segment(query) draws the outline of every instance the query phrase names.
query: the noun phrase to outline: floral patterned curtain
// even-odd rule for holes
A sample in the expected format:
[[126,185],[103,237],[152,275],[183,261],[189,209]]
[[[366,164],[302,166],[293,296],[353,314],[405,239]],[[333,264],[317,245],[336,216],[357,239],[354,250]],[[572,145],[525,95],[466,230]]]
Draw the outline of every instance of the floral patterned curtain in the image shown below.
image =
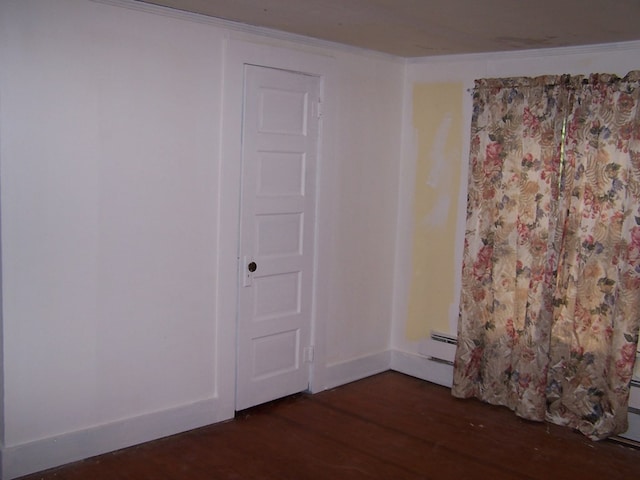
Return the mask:
[[452,394],[459,397],[477,397],[492,404],[505,405],[524,418],[568,425],[597,440],[627,429],[627,405],[640,324],[640,72],[633,72],[621,79],[613,75],[570,76],[478,80],[475,88],[460,315]]

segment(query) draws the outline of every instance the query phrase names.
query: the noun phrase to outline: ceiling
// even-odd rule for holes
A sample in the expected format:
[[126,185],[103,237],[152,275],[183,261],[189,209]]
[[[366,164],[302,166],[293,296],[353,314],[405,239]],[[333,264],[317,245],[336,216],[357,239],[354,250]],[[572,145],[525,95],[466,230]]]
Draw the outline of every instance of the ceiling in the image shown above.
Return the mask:
[[409,0],[138,0],[149,3],[247,24],[316,38],[404,57],[415,57],[574,46],[640,40],[640,0]]

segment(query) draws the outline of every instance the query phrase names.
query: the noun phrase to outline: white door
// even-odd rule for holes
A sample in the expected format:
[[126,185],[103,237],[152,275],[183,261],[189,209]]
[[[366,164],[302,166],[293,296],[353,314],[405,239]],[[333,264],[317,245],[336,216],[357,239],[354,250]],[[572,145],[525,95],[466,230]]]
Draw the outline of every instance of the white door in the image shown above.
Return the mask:
[[307,389],[309,384],[309,366],[313,353],[310,345],[313,275],[313,249],[315,214],[315,175],[317,156],[319,113],[319,77],[286,71],[247,65],[245,69],[240,250],[240,269],[236,411]]

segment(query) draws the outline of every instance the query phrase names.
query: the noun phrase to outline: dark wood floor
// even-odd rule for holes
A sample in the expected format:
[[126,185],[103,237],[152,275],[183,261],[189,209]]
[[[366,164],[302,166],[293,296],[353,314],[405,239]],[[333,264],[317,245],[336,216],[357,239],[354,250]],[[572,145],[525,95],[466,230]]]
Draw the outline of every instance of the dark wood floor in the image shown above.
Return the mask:
[[23,478],[31,480],[114,480],[173,479],[204,480],[233,479],[289,479],[302,480],[325,479],[493,479],[635,479],[640,475],[640,450],[607,441],[593,442],[566,428],[521,420],[505,408],[490,406],[474,400],[453,399],[448,389],[394,372],[387,372],[333,390],[314,395],[301,394],[239,413],[235,420],[207,427],[94,458]]

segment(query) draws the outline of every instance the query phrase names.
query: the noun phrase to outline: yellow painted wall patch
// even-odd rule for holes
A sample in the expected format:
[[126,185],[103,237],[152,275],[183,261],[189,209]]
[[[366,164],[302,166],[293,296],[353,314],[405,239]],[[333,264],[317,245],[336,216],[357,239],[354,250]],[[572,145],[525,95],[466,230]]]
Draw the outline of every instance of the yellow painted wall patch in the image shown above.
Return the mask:
[[449,312],[454,301],[454,280],[456,275],[455,252],[457,215],[459,198],[463,136],[462,130],[464,86],[458,83],[431,83],[413,85],[413,125],[417,143],[417,150],[413,220],[414,224],[412,260],[412,273],[406,334],[408,340],[417,340],[427,337],[431,331],[449,332]]

